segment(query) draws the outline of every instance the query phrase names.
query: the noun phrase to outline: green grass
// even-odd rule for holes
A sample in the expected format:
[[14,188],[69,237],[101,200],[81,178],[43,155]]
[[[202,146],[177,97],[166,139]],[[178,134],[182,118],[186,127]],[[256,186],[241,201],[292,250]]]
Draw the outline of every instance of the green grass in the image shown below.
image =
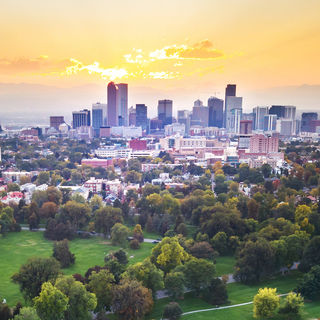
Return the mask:
[[[257,285],[252,285],[250,286],[238,283],[232,283],[227,286],[228,289],[229,301],[228,305],[232,305],[252,301],[259,288],[264,287],[278,288],[278,293],[286,293],[295,288],[298,280],[302,275],[298,272],[294,272],[288,276],[280,276],[274,279],[263,282]],[[248,319],[252,320],[252,305],[251,305],[228,309],[204,312],[188,315],[182,317],[183,320],[203,320],[216,319],[220,320],[231,319],[247,320]],[[215,307],[190,293],[188,293],[183,300],[178,301],[184,313],[185,312],[203,309],[209,309]],[[160,319],[165,305],[170,301],[167,298],[156,301],[152,314],[146,318],[149,320],[154,319]],[[320,315],[320,304],[306,304],[304,318],[308,320],[310,315],[315,316]]]
[[216,258],[216,272],[217,276],[220,276],[228,274],[232,274],[234,271],[234,266],[236,261],[235,257],[231,256],[220,256]]
[[[36,232],[22,231],[19,233],[9,233],[4,237],[0,239],[0,297],[5,297],[9,305],[13,305],[19,301],[24,301],[17,285],[11,282],[11,276],[19,270],[20,266],[26,262],[31,257],[48,257],[52,255],[53,242],[46,240],[43,236],[43,232]],[[119,249],[119,247],[111,246],[109,241],[99,237],[93,237],[88,239],[76,239],[70,242],[70,251],[75,254],[76,258],[75,264],[69,268],[62,270],[65,274],[70,275],[76,273],[84,274],[88,268],[97,265],[104,265],[104,256],[110,251]],[[140,261],[149,256],[154,245],[149,243],[143,243],[139,250],[125,249],[128,253],[130,264]]]

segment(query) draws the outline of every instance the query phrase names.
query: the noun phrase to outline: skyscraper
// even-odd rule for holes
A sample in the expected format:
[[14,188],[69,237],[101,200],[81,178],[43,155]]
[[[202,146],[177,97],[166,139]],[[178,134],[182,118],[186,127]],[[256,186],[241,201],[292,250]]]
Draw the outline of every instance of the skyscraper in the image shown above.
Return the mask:
[[253,107],[254,119],[254,129],[257,130],[264,130],[264,119],[265,115],[268,115],[269,109],[268,107],[262,107],[258,106],[254,108]]
[[118,118],[118,125],[121,126],[128,126],[128,84],[122,83],[116,85],[118,88],[117,102]]
[[129,110],[129,126],[136,126],[136,109],[131,106]]
[[91,122],[90,116],[90,112],[88,109],[84,109],[84,110],[72,112],[73,120],[73,129],[84,126],[90,126]]
[[227,113],[228,109],[227,102],[227,97],[234,96],[236,96],[236,85],[234,84],[228,84],[225,91],[225,104],[224,121],[224,126],[226,129],[227,117]]
[[[236,133],[238,133],[240,129],[240,121],[239,118],[238,120],[239,114],[241,118],[242,110],[242,97],[236,97],[236,85],[232,84],[228,84],[226,88],[225,97],[225,127],[228,131]],[[232,111],[235,110],[235,109],[240,111]],[[237,128],[234,127],[237,126]]]
[[208,127],[209,110],[207,106],[203,106],[203,102],[202,101],[198,99],[194,103],[192,114],[191,123],[192,126],[196,125],[204,127]]
[[252,121],[250,120],[240,120],[240,134],[243,135],[248,135],[252,134]]
[[103,127],[104,123],[104,116],[106,105],[104,104],[97,103],[92,105],[92,126],[94,130],[94,134],[97,138],[99,136],[100,128]]
[[107,122],[108,126],[117,126],[118,124],[118,108],[117,103],[118,87],[113,83],[115,82],[111,82],[108,84],[107,91],[107,103],[108,107],[107,116]]
[[209,115],[209,119],[208,123],[209,127],[215,127],[222,128],[223,126],[223,105],[224,101],[215,97],[210,97],[208,100]]
[[148,127],[147,110],[147,106],[144,104],[136,104],[136,126],[138,127],[142,127],[143,132],[144,131],[147,131]]
[[50,127],[52,127],[56,129],[57,130],[59,130],[59,126],[64,123],[64,116],[50,116]]
[[162,129],[165,125],[173,123],[172,122],[172,108],[173,102],[174,101],[165,99],[166,100],[159,100],[158,103],[158,119],[162,121]]
[[312,132],[313,129],[311,125],[313,123],[310,121],[318,120],[318,114],[315,112],[304,113],[306,112],[302,113],[301,126],[301,131],[304,132]]
[[277,119],[277,115],[273,114],[266,114],[264,117],[264,121],[263,130],[266,131],[270,132],[272,131],[276,131]]
[[187,135],[189,134],[191,117],[190,115],[190,111],[186,110],[179,110],[178,113],[178,118],[177,116],[178,123],[186,125],[185,126],[185,131]]

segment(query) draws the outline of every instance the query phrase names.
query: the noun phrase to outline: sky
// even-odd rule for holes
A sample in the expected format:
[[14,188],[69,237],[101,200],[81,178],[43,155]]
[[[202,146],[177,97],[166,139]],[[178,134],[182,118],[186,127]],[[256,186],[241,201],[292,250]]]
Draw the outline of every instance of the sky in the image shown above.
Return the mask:
[[155,112],[157,99],[172,98],[176,108],[191,108],[194,100],[200,98],[204,100],[213,95],[223,98],[226,84],[236,83],[238,95],[244,96],[244,107],[249,109],[258,104],[287,103],[302,109],[320,109],[319,97],[320,85],[320,0],[314,0],[172,0],[63,0],[48,1],[38,0],[1,0],[0,23],[0,113],[19,110],[26,113],[38,110],[51,113],[52,109],[71,112],[74,108],[82,108],[99,100],[105,102],[105,86],[110,81],[129,83],[129,104],[144,103],[149,104],[151,113]]

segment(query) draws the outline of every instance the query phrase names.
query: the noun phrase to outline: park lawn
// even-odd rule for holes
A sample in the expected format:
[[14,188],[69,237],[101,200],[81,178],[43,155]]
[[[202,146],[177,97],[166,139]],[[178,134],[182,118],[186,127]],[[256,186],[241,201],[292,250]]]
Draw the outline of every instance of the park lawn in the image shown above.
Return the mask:
[[[302,276],[299,272],[294,272],[287,276],[279,276],[270,280],[262,282],[257,285],[250,285],[250,286],[239,283],[227,284],[229,299],[228,305],[231,305],[248,302],[252,301],[254,296],[258,291],[259,288],[264,287],[278,288],[278,293],[285,293],[289,292],[296,287],[298,279]],[[203,320],[216,319],[220,320],[231,319],[238,319],[242,320],[252,319],[252,305],[248,305],[239,307],[198,313],[183,316],[182,319],[191,320],[191,319],[198,320]],[[184,313],[185,312],[203,309],[209,309],[214,307],[198,297],[195,297],[193,293],[186,293],[184,300],[178,301]],[[153,319],[160,319],[165,305],[170,301],[167,298],[156,301],[153,311],[146,319],[150,320]],[[310,311],[314,315],[320,308],[320,303],[318,308],[316,304]],[[309,311],[309,304],[307,304],[305,309]]]
[[[20,266],[26,262],[31,257],[48,257],[52,255],[53,242],[45,239],[42,232],[22,231],[18,233],[9,233],[4,237],[0,239],[0,297],[6,298],[8,304],[12,306],[19,301],[24,302],[24,300],[17,285],[11,282],[11,276],[19,270]],[[104,256],[109,252],[120,248],[111,245],[109,241],[100,237],[92,237],[88,239],[75,239],[70,242],[70,251],[75,254],[76,260],[75,264],[69,268],[63,269],[63,273],[70,275],[77,273],[84,274],[88,268],[97,265],[104,265]],[[154,244],[144,242],[139,250],[126,249],[129,259],[130,264],[141,261],[150,255]]]
[[235,257],[231,256],[219,256],[215,259],[216,261],[216,265],[215,263],[216,269],[216,275],[219,276],[230,274],[233,274],[236,261]]

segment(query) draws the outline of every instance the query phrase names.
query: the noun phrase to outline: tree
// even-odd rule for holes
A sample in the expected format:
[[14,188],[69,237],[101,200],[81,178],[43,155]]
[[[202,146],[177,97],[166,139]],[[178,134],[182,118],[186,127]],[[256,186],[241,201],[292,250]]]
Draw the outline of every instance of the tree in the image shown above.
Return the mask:
[[151,257],[150,258],[152,263],[153,263],[166,273],[170,272],[172,270],[177,266],[180,265],[189,259],[189,255],[179,243],[178,239],[175,237],[170,238],[166,237],[153,248]]
[[255,319],[256,318],[270,318],[274,316],[276,310],[279,306],[280,301],[280,297],[277,294],[277,289],[267,288],[263,288],[265,289],[260,288],[258,292],[259,293],[255,295],[253,302],[254,306],[253,311]]
[[179,320],[182,314],[182,310],[179,304],[175,302],[171,302],[165,306],[163,313],[163,317],[164,319],[173,320]]
[[38,176],[37,179],[37,185],[48,184],[50,179],[50,175],[49,172],[45,171],[41,171]]
[[172,271],[166,275],[164,282],[165,288],[167,292],[168,295],[174,300],[183,297],[185,286],[185,280],[183,272],[176,272]]
[[130,248],[134,250],[136,250],[140,249],[140,242],[136,239],[132,239],[130,242]]
[[93,271],[89,277],[89,281],[87,285],[88,290],[96,295],[97,301],[96,311],[109,310],[110,308],[112,297],[112,288],[114,284],[115,280],[113,274],[110,273],[109,270],[101,270],[98,272]]
[[110,206],[106,206],[99,209],[95,211],[94,220],[95,226],[95,230],[102,233],[106,236],[111,233],[110,232],[111,228],[117,223],[123,223],[122,211],[118,208],[114,208]]
[[214,264],[204,259],[191,259],[184,264],[181,269],[184,274],[186,285],[189,289],[194,290],[198,295],[201,289],[208,287],[211,282],[214,278],[215,272],[215,268]]
[[69,301],[67,310],[65,312],[64,320],[89,320],[92,316],[90,312],[95,309],[97,304],[97,300],[95,294],[88,292],[85,287],[82,283],[77,281],[71,276],[66,276],[56,279],[55,287],[68,297]]
[[208,242],[204,241],[200,241],[202,242],[196,242],[189,250],[190,254],[197,258],[212,259],[214,256],[214,251]]
[[220,305],[225,304],[228,300],[228,296],[226,284],[224,281],[218,278],[214,278],[211,282],[208,287],[204,289],[202,293],[203,295],[204,300],[213,305]]
[[259,208],[260,207],[258,202],[256,200],[252,199],[251,198],[248,202],[247,206],[248,208],[248,218],[258,219]]
[[244,283],[259,282],[262,277],[270,276],[274,269],[274,254],[271,246],[267,240],[263,239],[258,239],[254,242],[250,240],[245,243],[243,247],[240,251],[236,264],[235,278],[240,281]]
[[1,300],[0,302],[0,319],[3,320],[8,320],[12,318],[12,312],[10,308],[7,304],[2,302]]
[[120,223],[117,223],[112,227],[111,232],[111,239],[112,245],[120,245],[124,247],[126,247],[128,242],[128,240],[127,240],[130,233],[130,229]]
[[263,164],[260,168],[261,171],[264,177],[265,178],[269,178],[271,174],[272,170],[272,167],[268,164]]
[[49,218],[54,218],[55,216],[58,212],[58,207],[56,203],[54,202],[44,202],[40,210],[40,213],[41,217],[48,219]]
[[14,218],[14,211],[13,209],[9,207],[4,207],[0,212],[0,234],[4,234],[9,231],[12,225],[16,222]]
[[22,309],[21,307],[19,314],[18,314],[14,316],[14,320],[40,320],[40,319],[35,309],[30,307],[23,307]]
[[54,243],[53,253],[53,257],[59,261],[61,265],[62,268],[66,268],[75,263],[75,255],[70,252],[69,248],[69,244],[67,239],[63,239],[65,240],[59,241]]
[[285,298],[285,302],[283,306],[280,307],[279,312],[281,314],[285,315],[286,319],[290,320],[299,317],[299,316],[301,309],[304,305],[304,300],[302,296],[298,293],[298,294],[294,292],[290,292]]
[[41,288],[40,296],[33,298],[34,305],[40,318],[44,320],[59,320],[63,318],[63,315],[67,308],[68,304],[68,299],[65,294],[64,294],[49,282],[44,282]]
[[84,204],[78,203],[74,201],[68,201],[65,205],[61,207],[61,215],[65,220],[70,221],[71,224],[74,228],[76,230],[86,225],[90,218],[91,209],[90,208],[87,204]]
[[312,267],[316,265],[320,265],[320,254],[319,256],[320,248],[320,236],[314,236],[310,241],[305,248],[303,252],[303,255],[301,260],[301,264],[299,265],[299,269],[305,272],[309,271]]
[[145,259],[143,262],[139,262],[133,265],[130,265],[124,275],[124,277],[128,277],[132,280],[136,280],[141,282],[143,286],[151,290],[154,297],[156,296],[156,291],[160,290],[164,288],[163,276],[163,272],[157,268],[154,264],[151,263],[150,259]]
[[297,287],[297,291],[302,294],[305,298],[313,300],[319,298],[320,294],[320,266],[315,266],[311,268],[311,269],[308,273],[304,274],[304,275],[302,279],[299,283]]
[[133,238],[139,241],[139,242],[143,242],[144,240],[142,229],[140,224],[137,224],[134,229],[133,232]]
[[220,255],[224,255],[228,253],[228,237],[226,233],[222,231],[215,234],[211,241],[213,247]]
[[45,237],[51,240],[55,240],[59,241],[65,239],[72,240],[74,236],[74,230],[71,225],[69,221],[66,223],[59,222],[55,219],[49,219],[44,234]]
[[152,310],[153,304],[151,290],[144,287],[136,280],[123,279],[119,285],[115,286],[113,290],[112,309],[114,313],[118,315],[120,319],[131,320],[141,319]]
[[120,264],[124,265],[128,264],[128,258],[127,253],[122,249],[120,249],[116,251],[111,254],[117,259]]
[[12,277],[13,282],[19,284],[20,290],[28,301],[39,295],[43,283],[49,281],[54,281],[58,276],[60,272],[60,264],[56,259],[52,258],[30,258],[27,262],[21,266],[19,272],[14,274]]

